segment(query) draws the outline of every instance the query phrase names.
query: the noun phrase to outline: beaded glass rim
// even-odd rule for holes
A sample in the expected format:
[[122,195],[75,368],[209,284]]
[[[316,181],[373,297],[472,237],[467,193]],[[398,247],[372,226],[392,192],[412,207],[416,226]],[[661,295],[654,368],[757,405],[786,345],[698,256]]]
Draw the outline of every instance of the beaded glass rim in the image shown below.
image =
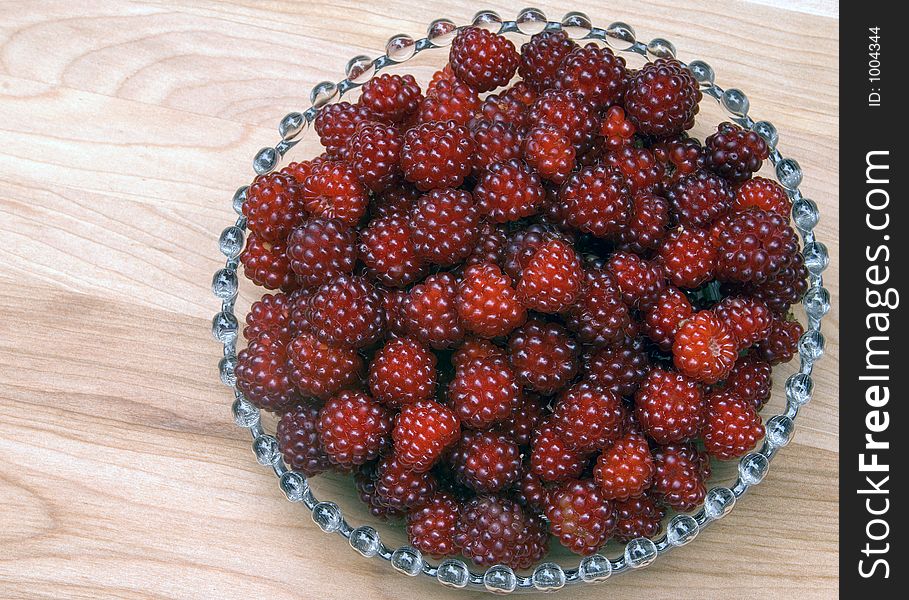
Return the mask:
[[[799,409],[809,401],[813,390],[812,369],[824,352],[825,339],[821,332],[821,320],[830,308],[830,292],[824,287],[822,274],[829,262],[827,247],[816,239],[813,231],[820,217],[816,203],[799,192],[803,172],[794,159],[784,158],[777,148],[778,132],[772,123],[750,118],[748,97],[739,89],[716,86],[714,71],[706,62],[695,60],[687,64],[706,95],[716,99],[736,124],[759,133],[771,148],[770,158],[777,179],[793,201],[792,217],[803,243],[802,251],[809,274],[809,288],[802,302],[809,324],[798,345],[800,369],[786,380],[786,410],[766,420],[766,435],[760,448],[740,458],[735,484],[711,488],[697,512],[672,516],[659,537],[631,539],[617,558],[594,554],[582,558],[576,568],[565,568],[551,561],[538,564],[529,576],[519,575],[505,565],[495,565],[481,572],[472,571],[463,560],[450,558],[434,564],[425,560],[419,550],[407,545],[392,549],[384,544],[374,527],[348,525],[336,503],[316,499],[304,475],[288,469],[281,456],[276,438],[263,430],[259,411],[237,389],[234,371],[239,324],[234,312],[238,289],[239,256],[243,248],[246,220],[241,211],[248,186],[240,187],[233,196],[232,205],[239,218],[222,232],[218,243],[227,263],[213,275],[212,291],[223,304],[211,323],[213,336],[224,345],[219,367],[221,381],[233,389],[235,400],[232,408],[236,424],[251,431],[256,459],[262,465],[272,468],[287,499],[302,504],[311,511],[313,521],[325,532],[339,534],[361,555],[389,561],[395,570],[410,576],[424,575],[450,587],[505,593],[520,591],[553,591],[571,584],[600,582],[612,576],[647,566],[660,555],[692,541],[702,528],[730,513],[738,497],[763,480],[777,451],[791,441]],[[320,109],[370,80],[378,71],[405,62],[424,50],[448,47],[459,28],[449,19],[437,19],[429,25],[426,37],[417,40],[403,33],[389,38],[384,55],[374,59],[360,55],[348,61],[345,79],[337,83],[321,82],[310,93],[311,108],[287,114],[279,124],[280,141],[273,147],[260,149],[252,162],[256,175],[271,172],[314,121]],[[571,39],[603,42],[616,52],[641,55],[647,60],[677,56],[673,43],[658,37],[647,43],[639,42],[631,26],[618,21],[605,28],[594,27],[584,13],[568,12],[560,22],[550,21],[540,9],[526,8],[513,20],[503,20],[493,10],[478,11],[471,24],[498,33],[513,33],[529,36],[545,30],[564,30]]]

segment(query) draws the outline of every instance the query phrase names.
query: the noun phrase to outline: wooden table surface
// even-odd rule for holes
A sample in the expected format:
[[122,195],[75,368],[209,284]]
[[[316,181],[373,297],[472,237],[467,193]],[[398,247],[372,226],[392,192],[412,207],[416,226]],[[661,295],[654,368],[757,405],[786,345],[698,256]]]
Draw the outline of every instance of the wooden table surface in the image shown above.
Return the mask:
[[[376,53],[394,33],[422,34],[428,21],[443,15],[465,23],[477,9],[395,0],[368,7],[358,2],[266,2],[60,1],[4,3],[0,17],[0,410],[0,598],[397,598],[429,593],[433,598],[479,597],[392,574],[386,563],[359,558],[340,538],[323,535],[299,506],[286,502],[271,473],[254,462],[247,433],[231,424],[231,394],[216,377],[219,347],[211,338],[209,321],[220,303],[210,293],[210,277],[221,261],[216,236],[232,218],[231,192],[250,178],[252,154],[277,140],[276,123],[289,110],[305,108],[309,88],[318,81],[338,78],[349,56]],[[827,354],[816,368],[815,400],[803,410],[794,442],[775,460],[766,481],[743,499],[729,517],[643,571],[571,593],[573,598],[660,598],[733,596],[745,598],[833,598],[837,577],[838,314],[836,302],[826,321]],[[585,7],[596,24],[629,21],[643,40],[662,35],[674,41],[682,59],[702,58],[715,67],[720,85],[735,85],[749,93],[753,115],[771,119],[781,130],[781,150],[799,161],[806,174],[802,190],[823,209],[818,232],[834,259],[825,281],[835,299],[838,291],[837,6],[834,0],[805,2],[798,11],[781,8],[785,2],[612,1]],[[345,496],[350,484],[329,478],[313,484],[322,496]],[[552,19],[579,5],[554,1],[540,5]],[[519,5],[496,1],[490,7],[512,16]],[[352,520],[368,521],[362,509],[347,502]],[[774,406],[779,408],[783,370],[776,375]],[[242,307],[255,295],[249,285],[242,290]]]

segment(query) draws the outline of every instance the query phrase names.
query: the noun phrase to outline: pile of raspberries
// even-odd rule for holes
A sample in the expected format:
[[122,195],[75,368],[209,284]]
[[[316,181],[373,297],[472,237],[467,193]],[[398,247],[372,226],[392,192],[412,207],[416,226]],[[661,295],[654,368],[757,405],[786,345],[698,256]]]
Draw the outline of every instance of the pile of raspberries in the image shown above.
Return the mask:
[[580,46],[558,30],[538,33],[518,50],[510,40],[483,29],[460,28],[446,64],[423,91],[411,75],[381,74],[364,85],[357,103],[335,103],[322,109],[314,124],[325,153],[254,179],[243,206],[250,233],[241,259],[247,278],[271,291],[249,310],[236,372],[238,388],[256,407],[279,414],[279,446],[289,467],[311,477],[326,470],[352,474],[359,496],[377,518],[404,519],[411,545],[436,558],[460,553],[477,564],[527,568],[546,554],[551,535],[576,554],[592,554],[609,541],[656,535],[667,511],[693,511],[705,498],[711,459],[731,460],[752,450],[765,434],[759,412],[770,394],[772,365],[791,360],[803,329],[788,311],[805,293],[807,272],[789,218],[790,200],[779,184],[755,175],[770,152],[759,135],[725,122],[702,143],[689,136],[702,96],[693,74],[674,59],[659,59],[635,71],[606,47]]

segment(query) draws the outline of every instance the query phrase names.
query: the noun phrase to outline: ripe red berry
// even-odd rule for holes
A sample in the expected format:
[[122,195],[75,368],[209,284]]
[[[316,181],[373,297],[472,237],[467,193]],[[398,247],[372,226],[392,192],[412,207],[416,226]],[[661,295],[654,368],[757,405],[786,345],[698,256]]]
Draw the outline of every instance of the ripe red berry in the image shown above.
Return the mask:
[[530,107],[527,114],[528,121],[536,126],[550,127],[566,136],[578,151],[584,151],[592,145],[594,137],[599,125],[598,116],[593,105],[577,92],[549,90],[541,95]]
[[582,231],[600,237],[616,236],[621,232],[630,215],[632,203],[631,195],[623,177],[616,170],[603,166],[588,166],[570,175],[560,189],[559,198],[564,207],[563,214],[567,222],[572,226]]
[[422,99],[420,88],[412,75],[381,74],[371,79],[362,86],[359,103],[385,122],[402,123],[415,113]]
[[540,424],[532,438],[530,459],[531,471],[544,482],[555,482],[579,477],[587,464],[588,454],[570,449],[568,445],[556,432],[551,418],[545,418]]
[[364,393],[353,391],[342,391],[328,400],[320,411],[318,428],[323,449],[333,463],[346,469],[375,459],[388,444],[391,425],[390,415],[382,405]]
[[448,395],[455,411],[464,426],[477,429],[483,429],[508,418],[521,401],[521,393],[513,371],[504,360],[493,358],[479,358],[458,369],[449,387]]
[[756,410],[760,410],[769,398],[772,384],[772,366],[767,362],[750,355],[747,355],[738,359],[732,370],[725,380],[724,389],[737,396],[753,404]]
[[308,310],[306,314],[310,330],[323,341],[331,345],[359,348],[372,345],[383,335],[385,328],[385,313],[382,301],[375,287],[363,277],[340,275],[316,289],[310,298]]
[[616,523],[615,538],[621,541],[626,542],[636,538],[645,537],[654,537],[661,529],[662,520],[665,515],[665,508],[659,504],[649,495],[644,495],[624,501],[615,503],[617,519]]
[[543,512],[545,508],[548,492],[541,479],[532,472],[529,465],[525,462],[522,476],[515,492],[515,496],[519,503],[527,510],[534,512]]
[[472,166],[472,157],[475,151],[475,143],[467,128],[452,121],[440,121],[422,124],[407,131],[405,135],[401,159],[401,164],[406,180],[413,182],[421,191],[449,187],[458,187],[470,173]]
[[460,283],[456,302],[458,313],[466,329],[481,337],[490,338],[507,335],[526,321],[526,310],[520,302],[508,276],[503,273],[496,265],[485,263],[469,267],[464,271],[463,278]]
[[494,358],[504,360],[508,358],[505,350],[487,339],[472,337],[468,337],[452,354],[451,362],[455,369],[460,369],[476,359],[483,358]]
[[639,388],[635,397],[636,415],[638,421],[646,434],[660,444],[684,441],[695,438],[703,422],[705,409],[703,393],[698,383],[684,375],[657,367],[653,369]]
[[652,306],[659,294],[665,286],[665,274],[661,266],[654,262],[648,262],[635,254],[627,252],[616,252],[608,261],[607,268],[613,276],[626,303],[633,307],[646,309]]
[[788,312],[791,305],[799,302],[807,291],[808,287],[808,272],[801,254],[797,253],[792,256],[792,261],[790,265],[784,268],[775,275],[760,283],[750,282],[741,287],[741,293],[762,301],[777,314],[784,314]]
[[460,547],[464,556],[481,566],[489,566],[501,564],[517,568],[529,566],[525,564],[526,558],[521,556],[523,547],[527,543],[528,529],[528,519],[520,505],[509,499],[483,495],[469,501],[462,506],[455,542]]
[[542,394],[550,395],[564,387],[577,374],[579,345],[562,326],[555,323],[547,323],[533,318],[514,331],[509,340],[509,357],[515,373],[522,384]]
[[499,121],[490,121],[484,119],[471,124],[471,132],[476,144],[476,151],[474,157],[474,167],[478,170],[488,169],[493,164],[520,158],[522,154],[521,149],[521,138],[510,123]]
[[432,398],[435,394],[437,357],[431,351],[412,339],[406,338],[397,338],[386,343],[375,355],[370,366],[368,379],[370,390],[374,398],[390,407],[398,407],[402,405]]
[[518,297],[526,307],[542,312],[551,313],[561,312],[575,302],[581,292],[584,279],[584,274],[580,262],[571,245],[561,240],[555,239],[544,244],[534,253],[533,257],[523,270],[516,289]]
[[659,249],[659,255],[663,263],[665,273],[673,284],[682,288],[693,289],[713,278],[717,260],[717,250],[712,241],[709,232],[703,229],[692,227],[682,227],[669,234]]
[[360,183],[374,192],[382,192],[401,178],[400,159],[403,146],[403,139],[396,126],[371,122],[360,124],[348,140],[346,155]]
[[745,181],[761,168],[763,161],[769,157],[769,149],[764,139],[754,131],[746,130],[732,123],[724,122],[718,126],[717,132],[707,137],[705,141],[705,166],[726,179],[736,182]]
[[702,458],[700,453],[692,446],[684,444],[675,444],[655,447],[653,454],[655,471],[652,492],[659,500],[681,512],[690,512],[699,506],[704,500],[706,496],[705,482],[708,477],[701,462],[706,460],[706,453]]
[[298,225],[304,217],[302,197],[302,191],[299,184],[294,178],[282,173],[271,173],[258,176],[248,188],[246,198],[242,206],[243,215],[246,216],[249,229],[260,239],[267,242],[283,242],[292,229]]
[[309,219],[293,230],[288,238],[286,251],[290,267],[296,275],[301,285],[306,288],[312,288],[323,284],[340,275],[348,275],[352,273],[357,256],[356,245],[356,233],[349,227],[337,219],[316,218]]
[[622,501],[641,496],[651,486],[654,470],[651,452],[646,438],[636,433],[629,433],[618,439],[615,443],[600,454],[594,469],[594,478],[600,488],[605,499]]
[[610,390],[588,382],[580,382],[567,389],[560,395],[554,408],[551,422],[556,435],[565,442],[568,448],[580,452],[591,452],[607,447],[621,435],[624,418],[624,410],[620,398]]
[[356,350],[349,347],[333,347],[319,340],[313,333],[301,332],[287,345],[287,356],[289,360],[290,376],[294,384],[302,394],[322,399],[326,399],[341,389],[352,387],[360,381],[363,368],[363,362]]
[[263,295],[260,300],[253,303],[246,317],[246,325],[243,330],[243,336],[248,342],[254,340],[261,332],[269,332],[277,339],[286,343],[291,337],[289,312],[290,300],[286,294],[282,293]]
[[451,409],[431,400],[422,400],[404,405],[395,419],[392,434],[396,457],[402,464],[413,471],[422,472],[429,470],[439,459],[444,451],[455,443],[461,435],[460,425],[457,417]]
[[508,236],[504,251],[504,257],[502,263],[502,268],[507,275],[515,280],[519,279],[524,269],[533,258],[539,248],[551,240],[558,239],[568,242],[573,242],[572,237],[550,225],[533,223],[524,228],[516,230]]
[[250,232],[246,246],[239,257],[240,262],[244,267],[244,275],[257,285],[262,286],[269,290],[280,289],[284,291],[292,291],[299,287],[300,283],[291,269],[290,262],[286,254],[286,246],[284,242],[269,242],[262,239],[255,233]]
[[540,92],[554,86],[558,69],[564,59],[577,45],[561,30],[546,30],[532,36],[530,40],[522,45],[520,55],[520,61],[518,72],[524,82]]
[[483,173],[473,193],[479,212],[493,222],[500,223],[512,221],[535,214],[544,200],[544,191],[538,175],[517,158],[506,162],[494,163]]
[[368,506],[370,514],[382,520],[396,519],[404,516],[403,511],[386,506],[381,500],[376,491],[377,483],[377,461],[365,463],[354,470],[354,480],[358,495],[361,501]]
[[605,144],[606,148],[613,149],[631,145],[637,130],[634,124],[628,119],[624,110],[621,106],[615,105],[609,108],[605,113],[600,123],[599,133],[605,140]]
[[408,332],[418,340],[437,349],[449,348],[464,338],[464,329],[457,307],[457,282],[450,273],[440,273],[427,277],[423,282],[411,288],[404,310],[404,316]]
[[350,226],[356,225],[365,212],[368,202],[368,193],[358,179],[356,173],[349,163],[341,161],[326,161],[314,167],[311,174],[303,183],[303,200],[306,210],[310,215],[327,218],[336,218]]
[[288,374],[286,342],[270,332],[263,332],[238,353],[237,363],[235,370],[238,388],[250,402],[261,409],[276,412],[284,410],[296,403],[299,396]]
[[407,217],[423,193],[409,182],[398,182],[375,196],[370,205],[370,216],[374,219],[392,216],[401,217]]
[[712,309],[720,319],[730,330],[737,341],[739,350],[745,349],[766,338],[769,333],[772,317],[772,313],[762,301],[746,297],[730,297],[726,298]]
[[434,190],[421,197],[411,213],[411,240],[418,255],[428,262],[446,266],[460,262],[472,252],[480,232],[479,225],[479,215],[470,192],[450,188]]
[[291,177],[299,184],[303,184],[307,178],[311,175],[312,171],[315,167],[329,159],[327,153],[324,153],[310,160],[295,161],[290,163],[279,171],[283,175]]
[[486,221],[482,221],[480,225],[480,231],[477,242],[472,252],[464,262],[464,267],[469,266],[486,263],[501,265],[504,251],[507,241],[506,235],[502,227],[493,225]]
[[708,454],[721,460],[728,460],[739,457],[753,449],[759,440],[764,437],[765,429],[753,403],[725,390],[720,390],[708,395],[706,417],[701,434]]
[[417,509],[429,503],[438,489],[438,483],[435,476],[430,472],[421,472],[415,471],[400,461],[395,453],[382,457],[377,466],[377,475],[375,492],[380,502],[388,507],[403,511]]
[[652,307],[644,313],[643,332],[664,351],[671,351],[676,333],[681,323],[691,317],[695,313],[691,303],[685,295],[675,287],[667,287],[660,293]]
[[408,335],[408,331],[405,311],[408,298],[408,293],[402,289],[396,288],[384,288],[380,287],[376,289],[382,301],[386,316],[386,333],[389,338],[393,338],[402,337]]
[[317,134],[328,155],[333,158],[347,159],[348,155],[347,142],[356,131],[359,124],[371,122],[373,116],[368,109],[360,105],[353,105],[345,101],[327,104],[320,110],[314,122],[314,127]]
[[720,238],[718,250],[717,277],[725,281],[738,282],[762,282],[774,276],[789,265],[798,251],[798,239],[785,217],[758,209],[750,209],[744,212],[732,215],[726,220]]
[[386,217],[373,220],[360,232],[359,256],[366,268],[367,274],[376,281],[385,285],[396,287],[404,287],[420,279],[425,275],[427,268],[425,261],[418,255],[411,241],[413,229],[408,219],[403,217]]
[[555,129],[548,127],[535,127],[528,132],[524,139],[522,150],[525,162],[539,173],[540,177],[558,184],[563,183],[575,166],[576,153],[570,139]]
[[481,104],[477,90],[470,86],[456,79],[439,80],[427,93],[427,96],[421,101],[418,112],[420,123],[430,123],[440,121],[451,121],[464,126],[468,125]]
[[314,406],[306,404],[299,404],[284,413],[278,423],[276,431],[279,447],[285,462],[291,470],[301,472],[309,478],[332,468],[327,454],[322,449],[318,431],[319,409]]
[[497,432],[466,430],[458,443],[454,448],[451,455],[452,467],[461,483],[480,493],[494,493],[508,488],[517,482],[521,474],[521,456],[517,444],[507,435]]
[[650,371],[651,364],[641,339],[619,345],[593,349],[583,356],[584,378],[595,385],[602,386],[620,396],[628,397],[633,396],[638,389],[640,384]]
[[625,146],[609,151],[603,158],[602,163],[620,171],[625,178],[631,193],[634,194],[653,191],[658,188],[664,178],[665,170],[663,164],[656,159],[652,151],[646,148],[640,148],[633,146]]
[[616,519],[615,508],[612,502],[606,499],[596,483],[591,479],[567,481],[549,492],[546,504],[546,515],[550,524],[550,530],[565,547],[578,554],[585,555],[596,552],[612,535],[615,529]]
[[408,512],[406,525],[409,543],[424,554],[439,558],[459,553],[460,547],[455,540],[458,529],[458,523],[460,515],[458,502],[451,494],[445,491],[438,491],[420,508]]
[[736,190],[733,208],[734,212],[742,212],[750,208],[758,208],[770,212],[774,212],[788,219],[791,211],[792,203],[784,189],[775,181],[761,177],[754,177],[741,184]]
[[692,227],[706,227],[727,213],[734,199],[734,194],[727,181],[709,171],[701,169],[682,177],[667,190],[667,197],[680,224]]
[[473,27],[465,27],[460,30],[452,42],[449,59],[452,70],[457,78],[481,92],[485,92],[507,84],[514,75],[519,63],[519,56],[512,42],[506,38],[481,28]]
[[698,84],[691,72],[675,59],[661,58],[647,64],[631,77],[626,88],[624,100],[625,111],[641,132],[647,135],[667,137],[691,128],[699,108],[698,104],[702,97]]
[[676,333],[673,348],[673,357],[676,368],[682,373],[698,381],[712,384],[725,378],[733,366],[738,355],[738,344],[732,331],[711,311],[699,311],[682,324]]
[[584,47],[576,47],[562,60],[555,76],[554,85],[556,89],[576,92],[600,110],[620,101],[624,93],[628,78],[624,58],[615,55],[611,49],[591,43]]
[[790,361],[797,352],[799,340],[804,333],[804,329],[798,321],[777,317],[773,318],[768,337],[757,345],[757,356],[773,365]]

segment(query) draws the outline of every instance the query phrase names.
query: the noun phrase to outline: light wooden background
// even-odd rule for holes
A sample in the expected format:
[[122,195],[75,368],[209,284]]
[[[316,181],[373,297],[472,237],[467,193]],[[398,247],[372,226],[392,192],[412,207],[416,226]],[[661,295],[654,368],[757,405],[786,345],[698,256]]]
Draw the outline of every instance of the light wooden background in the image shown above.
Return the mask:
[[[288,110],[304,108],[310,86],[324,79],[336,79],[349,56],[378,51],[392,33],[421,34],[429,20],[444,15],[464,23],[476,9],[397,0],[369,6],[350,0],[328,2],[170,1],[0,2],[0,493],[0,598],[325,598],[468,597],[419,580],[393,575],[385,563],[360,559],[340,538],[324,536],[303,512],[282,497],[272,474],[254,463],[247,434],[232,425],[229,392],[216,378],[219,347],[209,335],[209,320],[219,305],[209,291],[210,278],[220,261],[215,238],[233,216],[228,202],[234,189],[249,179],[254,150],[277,141],[276,123]],[[574,598],[720,597],[767,598],[830,598],[837,579],[838,312],[835,305],[825,325],[828,352],[817,369],[815,400],[804,409],[794,443],[777,458],[765,483],[741,501],[732,515],[650,568],[573,594]],[[781,131],[781,148],[800,162],[806,173],[803,190],[823,208],[818,232],[833,257],[826,284],[837,296],[837,4],[812,0],[795,12],[776,0],[755,3],[682,0],[615,1],[585,5],[597,25],[620,19],[633,24],[642,39],[664,35],[675,42],[683,59],[702,58],[715,67],[719,82],[747,90],[754,115],[772,119]],[[340,496],[349,484],[329,479],[315,485],[321,495]],[[552,2],[539,4],[555,19],[578,4]],[[497,1],[486,5],[512,16],[519,5]],[[353,520],[366,521],[362,508],[350,508]]]

